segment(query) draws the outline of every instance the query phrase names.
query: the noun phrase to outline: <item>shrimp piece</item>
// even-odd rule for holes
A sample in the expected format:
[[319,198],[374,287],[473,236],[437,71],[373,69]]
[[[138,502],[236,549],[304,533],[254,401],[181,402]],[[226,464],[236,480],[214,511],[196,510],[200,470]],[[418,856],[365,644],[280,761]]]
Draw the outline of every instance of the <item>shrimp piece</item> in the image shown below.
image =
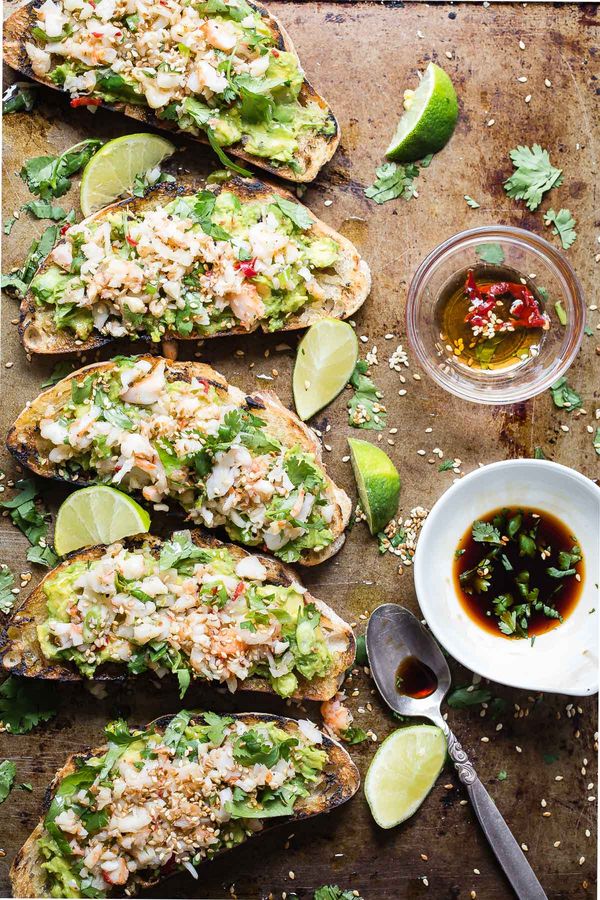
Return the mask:
[[265,312],[265,306],[259,295],[255,286],[249,283],[245,283],[238,291],[228,293],[225,297],[234,314],[245,328],[249,328],[254,322],[264,316]]
[[121,393],[121,397],[124,401],[141,405],[151,405],[157,402],[164,387],[165,383],[164,373],[165,363],[162,359],[150,372],[134,382],[125,392]]
[[51,257],[52,261],[62,268],[68,270],[71,265],[73,259],[72,254],[72,247],[71,243],[66,241],[57,245],[51,253]]
[[25,45],[25,49],[30,60],[34,74],[41,78],[43,78],[51,70],[51,57],[49,53],[36,47],[33,43],[27,42]]
[[229,51],[233,49],[237,42],[237,34],[234,26],[229,22],[217,22],[213,20],[208,20],[203,28],[206,41],[210,46],[223,51]]
[[111,885],[124,885],[127,881],[129,876],[129,872],[124,858],[119,858],[115,860],[108,860],[101,865],[102,876],[107,883]]
[[344,734],[350,727],[353,721],[352,713],[344,706],[342,701],[345,699],[345,695],[338,692],[333,699],[325,702],[321,704],[320,709],[324,724],[327,730],[335,735],[340,736]]

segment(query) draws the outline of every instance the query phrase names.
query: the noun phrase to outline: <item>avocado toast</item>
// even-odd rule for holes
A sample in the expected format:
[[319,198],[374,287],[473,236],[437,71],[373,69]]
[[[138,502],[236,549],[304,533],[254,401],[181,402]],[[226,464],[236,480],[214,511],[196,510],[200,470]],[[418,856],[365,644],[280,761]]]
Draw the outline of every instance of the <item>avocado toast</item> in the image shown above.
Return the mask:
[[177,674],[183,693],[192,679],[202,679],[236,689],[273,691],[280,695],[323,701],[333,697],[354,659],[355,643],[351,628],[326,605],[308,593],[291,570],[268,557],[250,554],[240,548],[205,537],[198,531],[182,531],[163,541],[150,535],[75,552],[44,577],[9,620],[0,643],[0,661],[12,674],[63,681],[136,675],[146,671]]
[[222,717],[214,713],[195,714],[183,711],[156,720],[143,731],[130,731],[122,720],[111,724],[106,731],[109,744],[70,758],[54,778],[46,797],[44,815],[16,857],[10,872],[15,897],[106,897],[114,887],[131,894],[185,868],[196,878],[198,865],[278,823],[296,821],[334,809],[351,798],[359,787],[359,774],[345,749],[318,730],[313,723],[251,712]]
[[175,362],[152,356],[122,357],[85,367],[62,380],[27,406],[8,433],[7,446],[19,461],[39,475],[77,484],[108,483],[128,493],[140,493],[145,500],[166,509],[165,501],[174,500],[186,510],[189,521],[212,528],[223,526],[232,540],[270,550],[282,561],[314,565],[334,554],[341,547],[351,510],[350,498],[325,474],[317,437],[270,392],[257,392],[249,396],[229,384],[209,366],[193,362]]
[[97,3],[33,0],[11,15],[4,25],[4,57],[9,66],[45,85],[67,92],[74,107],[106,105],[150,126],[184,132],[204,142],[209,141],[220,154],[224,146],[231,153],[292,181],[311,181],[339,145],[339,126],[329,107],[306,80],[289,36],[263,6],[243,0],[210,0],[193,5],[174,0],[151,4],[138,0],[101,0]]
[[285,331],[305,327],[323,317],[348,318],[362,305],[370,289],[370,270],[351,243],[315,217],[290,194],[256,180],[236,177],[218,185],[162,185],[141,197],[114,203],[68,229],[37,272],[21,305],[20,332],[27,351],[48,354],[90,350],[119,337],[142,338],[156,343],[164,338],[195,339],[256,331]]

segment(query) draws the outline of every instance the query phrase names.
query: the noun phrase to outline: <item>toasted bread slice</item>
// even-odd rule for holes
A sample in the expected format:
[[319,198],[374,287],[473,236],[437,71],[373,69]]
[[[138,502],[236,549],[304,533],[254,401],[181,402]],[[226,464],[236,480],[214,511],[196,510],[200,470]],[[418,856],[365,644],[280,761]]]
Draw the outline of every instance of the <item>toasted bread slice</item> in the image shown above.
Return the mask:
[[[285,165],[275,166],[266,159],[245,152],[241,142],[227,147],[227,152],[256,166],[293,182],[310,182],[316,177],[321,167],[331,159],[340,141],[339,125],[327,102],[317,93],[306,78],[302,85],[298,100],[304,107],[310,100],[327,112],[327,120],[332,133],[327,135],[308,132],[299,141],[299,149],[295,159],[296,166]],[[31,32],[38,22],[33,10],[40,5],[39,0],[32,0],[11,15],[4,23],[4,58],[6,63],[17,71],[40,83],[65,93],[46,76],[37,76],[33,71],[30,60],[25,49],[25,43],[32,40]],[[208,143],[207,138],[203,133],[197,138],[187,132],[181,132],[176,123],[156,116],[149,107],[118,102],[113,104],[103,103],[107,108],[120,112],[133,119],[153,128],[186,134],[188,138]],[[297,55],[290,37],[279,21],[261,4],[248,0],[250,6],[257,10],[273,35],[277,48]]]
[[[100,545],[70,554],[59,566],[51,570],[11,616],[0,638],[0,665],[14,675],[64,682],[82,681],[84,677],[72,662],[50,660],[44,654],[37,637],[37,628],[47,617],[47,599],[44,589],[44,583],[74,563],[100,559],[104,554],[107,547]],[[314,605],[321,615],[320,624],[334,663],[327,676],[308,680],[299,676],[298,688],[292,696],[297,699],[307,699],[322,702],[332,698],[340,686],[345,672],[353,663],[355,655],[355,639],[351,627],[323,602],[306,592],[305,601]],[[224,547],[236,562],[250,555],[258,558],[268,573],[264,583],[286,587],[300,582],[294,571],[270,557],[259,554],[251,554],[238,546],[223,543],[194,529],[191,533],[193,541],[198,547],[212,549]],[[121,542],[129,551],[147,545],[155,557],[159,557],[164,541],[151,535],[125,539]],[[249,690],[272,693],[273,689],[266,678],[256,676],[238,682],[237,690]],[[94,675],[93,679],[106,680],[122,678],[126,671],[125,667],[113,663],[100,666]]]
[[[313,431],[300,421],[297,416],[285,407],[274,393],[266,391],[246,395],[239,388],[229,385],[223,376],[204,363],[165,360],[165,374],[168,381],[202,379],[215,387],[219,395],[241,409],[250,409],[257,412],[266,423],[265,430],[287,447],[299,446],[302,450],[313,454],[318,465],[323,471],[326,482],[326,497],[333,507],[333,514],[329,527],[335,539],[322,550],[304,550],[298,562],[303,565],[317,565],[333,555],[343,546],[345,538],[344,531],[349,521],[352,505],[349,497],[325,472],[320,444]],[[58,464],[49,461],[48,453],[53,445],[41,436],[39,428],[40,419],[47,415],[54,415],[71,399],[71,382],[81,383],[91,373],[109,370],[115,366],[114,362],[106,361],[87,366],[71,374],[40,395],[23,410],[10,430],[7,439],[7,447],[19,462],[38,475],[83,486],[97,482],[93,477],[68,477]],[[137,357],[156,363],[157,358],[148,355]]]
[[[321,745],[328,755],[328,762],[324,771],[325,777],[310,795],[297,801],[293,816],[268,820],[260,833],[264,833],[282,824],[288,824],[331,811],[349,800],[357,792],[360,782],[359,773],[346,750],[323,732]],[[76,770],[77,762],[83,762],[90,757],[106,752],[106,745],[77,755],[72,755],[56,774],[46,794],[42,818],[15,858],[10,870],[14,898],[37,898],[48,896],[44,871],[40,868],[43,861],[37,842],[44,832],[43,817],[49,808],[60,781]],[[271,722],[292,735],[298,732],[298,723],[293,719],[261,713],[239,713],[231,717],[250,726],[263,722]],[[141,878],[132,886],[132,890],[151,887],[164,879],[154,877],[146,879]],[[173,717],[166,715],[149,724],[163,732]],[[200,717],[195,717],[191,722],[198,722]]]
[[[321,303],[315,303],[288,319],[281,331],[295,330],[307,327],[323,317],[347,318],[354,314],[368,296],[371,284],[369,267],[349,240],[310,213],[314,223],[309,233],[315,237],[331,237],[340,247],[340,259],[336,264],[334,276],[328,275],[323,283],[326,299]],[[21,302],[19,331],[27,352],[46,354],[59,354],[86,351],[101,346],[115,339],[94,329],[86,340],[79,340],[67,331],[57,329],[54,323],[52,306],[38,303],[30,291]],[[167,203],[177,197],[193,194],[205,185],[183,185],[163,184],[140,198],[133,198],[115,203],[93,214],[87,221],[103,221],[117,209],[129,209],[135,214]],[[224,184],[214,187],[215,194],[224,189],[235,195],[242,202],[270,201],[279,196],[296,203],[298,199],[284,190],[257,180],[234,177]],[[165,333],[165,339],[196,340],[258,330],[259,322],[249,329],[239,324],[232,328],[210,334],[183,335],[174,331]],[[40,265],[37,275],[53,265],[49,257]],[[131,337],[149,340],[148,335],[132,332]],[[321,277],[315,269],[315,277],[318,283]],[[264,331],[268,331],[267,325],[261,325]]]

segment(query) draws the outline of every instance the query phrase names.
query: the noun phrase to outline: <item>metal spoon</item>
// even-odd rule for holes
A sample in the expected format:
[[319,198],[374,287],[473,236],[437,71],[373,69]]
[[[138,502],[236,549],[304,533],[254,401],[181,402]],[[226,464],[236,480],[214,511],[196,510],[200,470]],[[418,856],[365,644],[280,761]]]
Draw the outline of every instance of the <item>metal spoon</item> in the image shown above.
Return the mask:
[[[547,896],[505,821],[477,775],[467,755],[441,715],[440,706],[451,684],[450,672],[446,661],[436,642],[411,612],[397,604],[385,604],[378,607],[370,617],[366,637],[366,646],[371,672],[379,691],[390,708],[401,715],[426,717],[442,729],[446,736],[449,754],[461,780],[466,788],[480,824],[495,854],[519,900],[547,900]],[[409,657],[415,657],[430,668],[437,678],[437,688],[428,696],[418,699],[400,693],[396,684],[398,667]]]

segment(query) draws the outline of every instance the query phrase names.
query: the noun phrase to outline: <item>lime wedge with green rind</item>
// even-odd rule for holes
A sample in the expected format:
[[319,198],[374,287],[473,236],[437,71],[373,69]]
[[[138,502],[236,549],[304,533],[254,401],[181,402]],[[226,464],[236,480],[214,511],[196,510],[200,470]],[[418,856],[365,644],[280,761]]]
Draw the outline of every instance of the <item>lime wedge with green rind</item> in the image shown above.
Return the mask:
[[400,824],[414,814],[430,792],[444,765],[447,752],[447,743],[443,731],[435,725],[414,725],[394,731],[379,747],[367,771],[364,788],[367,801],[374,819],[381,828],[388,829]]
[[397,512],[401,485],[399,473],[389,457],[381,448],[369,442],[356,439],[348,439],[351,453],[351,460],[362,508],[365,513],[370,531],[374,535],[382,531]]
[[433,63],[429,63],[425,73],[414,93],[411,105],[402,116],[394,136],[386,152],[388,158],[401,163],[413,162],[442,149],[449,140],[454,131],[459,111],[456,93],[450,77],[443,69]]
[[119,137],[104,144],[88,163],[83,172],[80,190],[80,204],[83,215],[87,216],[112,202],[124,193],[131,190],[137,176],[141,176],[154,168],[176,151],[175,146],[165,138],[151,133],[138,133]]
[[148,532],[150,521],[149,513],[129,496],[111,487],[102,485],[96,485],[74,491],[60,506],[56,520],[54,539],[54,546],[57,554],[62,556],[75,550],[98,544],[107,544],[120,540],[124,537]]
[[343,389],[352,375],[358,358],[358,342],[354,329],[346,322],[331,318],[323,318],[310,327],[299,345],[293,375],[293,389],[294,401],[299,418],[305,421],[331,402]]

